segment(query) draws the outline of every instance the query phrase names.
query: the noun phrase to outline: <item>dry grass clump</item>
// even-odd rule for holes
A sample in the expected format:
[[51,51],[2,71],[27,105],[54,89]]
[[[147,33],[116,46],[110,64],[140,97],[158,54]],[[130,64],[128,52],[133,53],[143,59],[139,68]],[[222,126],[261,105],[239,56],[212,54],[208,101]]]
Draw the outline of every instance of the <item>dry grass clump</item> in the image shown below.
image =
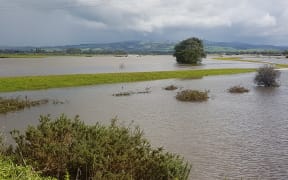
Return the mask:
[[234,86],[228,89],[229,92],[232,93],[245,93],[249,92],[249,89],[246,88],[242,86],[238,85],[236,86]]
[[143,90],[139,91],[130,91],[120,92],[112,94],[112,95],[117,97],[120,96],[129,96],[135,94],[146,94],[151,93],[150,88],[151,87],[147,87]]
[[135,94],[133,92],[129,91],[130,92],[126,91],[128,92],[119,92],[112,95],[115,96],[130,96],[131,94]]
[[178,87],[174,85],[170,85],[166,87],[163,89],[171,91],[174,90],[178,89]]
[[209,91],[205,91],[191,90],[187,89],[177,93],[176,98],[177,100],[182,101],[186,101],[197,102],[206,101],[210,98],[209,97],[208,95]]

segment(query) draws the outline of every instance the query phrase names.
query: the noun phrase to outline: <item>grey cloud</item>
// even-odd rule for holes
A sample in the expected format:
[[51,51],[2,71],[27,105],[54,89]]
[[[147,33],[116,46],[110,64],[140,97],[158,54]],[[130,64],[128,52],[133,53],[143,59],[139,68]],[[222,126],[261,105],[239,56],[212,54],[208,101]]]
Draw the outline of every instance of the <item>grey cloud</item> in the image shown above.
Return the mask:
[[240,0],[236,1],[226,0],[182,0],[181,2],[177,0],[65,0],[0,0],[0,21],[1,25],[0,34],[1,44],[7,44],[16,45],[20,43],[25,44],[62,44],[84,42],[96,42],[130,40],[135,39],[176,40],[184,38],[188,36],[198,36],[204,39],[223,41],[241,41],[258,43],[285,44],[288,39],[287,23],[288,21],[288,0]]

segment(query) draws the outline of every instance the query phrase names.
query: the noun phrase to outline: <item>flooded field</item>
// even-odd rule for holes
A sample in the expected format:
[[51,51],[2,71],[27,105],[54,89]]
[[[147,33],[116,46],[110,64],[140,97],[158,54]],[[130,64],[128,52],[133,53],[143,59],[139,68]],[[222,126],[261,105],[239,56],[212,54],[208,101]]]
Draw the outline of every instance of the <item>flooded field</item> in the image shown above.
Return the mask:
[[142,56],[130,55],[127,57],[99,56],[91,57],[58,57],[36,58],[16,58],[0,59],[0,76],[18,76],[41,75],[76,74],[102,73],[115,72],[133,72],[156,71],[162,71],[188,69],[201,69],[224,68],[252,68],[259,67],[261,64],[245,62],[212,60],[213,57],[208,57],[202,61],[202,66],[185,66],[177,64],[175,58],[169,55],[159,56]]
[[262,56],[258,55],[260,56],[243,57],[246,59],[255,60],[265,62],[280,64],[288,64],[288,58],[287,58],[284,56]]
[[[139,125],[144,131],[147,138],[156,146],[163,146],[166,150],[180,154],[193,165],[190,177],[194,179],[205,180],[223,179],[227,178],[232,179],[271,179],[288,179],[288,95],[288,72],[283,71],[281,77],[281,87],[272,89],[258,88],[253,83],[254,73],[238,75],[206,77],[202,79],[192,80],[180,80],[176,79],[134,83],[128,83],[71,88],[11,93],[1,93],[0,96],[7,97],[27,96],[31,98],[40,99],[40,98],[57,99],[66,103],[57,105],[51,104],[45,105],[5,115],[0,115],[0,125],[7,134],[12,128],[21,129],[30,124],[36,124],[40,115],[49,114],[56,116],[65,113],[71,117],[79,114],[81,119],[88,124],[93,124],[98,121],[108,125],[111,118],[116,117],[123,123],[128,124],[133,121],[135,125]],[[210,99],[206,102],[198,103],[180,102],[175,99],[176,91],[166,91],[162,88],[172,84],[176,85],[184,89],[188,88],[200,90],[210,90]],[[240,94],[229,94],[227,89],[235,85],[241,85],[250,89],[250,93]],[[115,97],[113,94],[126,91],[141,91],[148,88],[152,93],[140,94],[134,94],[130,96]],[[157,70],[167,70],[173,68],[178,69],[174,61],[161,66],[159,62],[167,60],[159,57]],[[114,66],[123,60],[115,58]],[[71,71],[72,62],[66,72]],[[88,68],[87,61],[94,61],[89,58],[85,61]],[[142,71],[147,71],[144,64]],[[243,66],[250,65],[240,62]],[[210,60],[205,60],[209,66]],[[212,61],[217,64],[220,61]],[[225,63],[237,65],[230,62]],[[31,71],[26,73],[36,73]]]

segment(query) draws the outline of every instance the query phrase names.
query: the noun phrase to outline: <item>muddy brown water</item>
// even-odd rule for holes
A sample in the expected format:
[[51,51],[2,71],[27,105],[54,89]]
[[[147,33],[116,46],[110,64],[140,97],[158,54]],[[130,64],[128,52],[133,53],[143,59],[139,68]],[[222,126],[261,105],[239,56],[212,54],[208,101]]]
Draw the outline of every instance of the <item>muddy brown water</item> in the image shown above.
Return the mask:
[[[288,72],[283,71],[281,77],[281,87],[272,89],[258,88],[253,83],[254,73],[236,75],[207,77],[195,80],[181,80],[177,79],[132,83],[127,83],[47,90],[12,93],[0,93],[2,97],[28,96],[34,99],[42,98],[58,99],[67,103],[60,105],[45,105],[5,115],[0,115],[0,125],[6,134],[13,128],[22,129],[28,125],[35,125],[40,115],[47,114],[58,117],[62,112],[73,118],[77,113],[85,123],[92,124],[99,122],[109,125],[110,119],[117,116],[120,122],[128,124],[132,121],[143,129],[146,136],[154,146],[162,146],[167,150],[181,155],[193,165],[190,179],[208,180],[221,179],[238,179],[242,178],[247,179],[288,179]],[[180,102],[175,99],[176,91],[166,91],[161,88],[172,84],[179,86],[183,89],[189,88],[203,90],[210,90],[210,99],[206,102],[198,103]],[[151,94],[138,94],[122,97],[113,97],[113,93],[125,91],[140,91],[150,87]],[[229,87],[240,84],[250,89],[250,93],[238,94],[231,94],[226,91]]]
[[202,66],[189,66],[177,65],[174,57],[166,55],[160,56],[143,56],[139,57],[135,55],[130,55],[127,57],[99,56],[91,57],[58,57],[36,58],[14,58],[0,59],[0,76],[18,76],[41,75],[75,74],[103,73],[120,72],[128,72],[151,71],[166,71],[170,70],[193,69],[200,69],[223,68],[255,68],[262,64],[245,62],[229,61],[220,61],[212,60],[210,56],[203,60]]

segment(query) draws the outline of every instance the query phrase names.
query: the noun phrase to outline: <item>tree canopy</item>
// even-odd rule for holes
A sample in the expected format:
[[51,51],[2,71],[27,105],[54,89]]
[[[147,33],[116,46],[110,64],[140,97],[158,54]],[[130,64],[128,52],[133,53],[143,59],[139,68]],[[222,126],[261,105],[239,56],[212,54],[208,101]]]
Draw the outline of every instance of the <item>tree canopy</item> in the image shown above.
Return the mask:
[[201,63],[203,57],[206,57],[206,55],[204,51],[203,41],[195,37],[193,37],[182,41],[175,46],[173,55],[176,57],[176,61],[181,64],[197,64]]

